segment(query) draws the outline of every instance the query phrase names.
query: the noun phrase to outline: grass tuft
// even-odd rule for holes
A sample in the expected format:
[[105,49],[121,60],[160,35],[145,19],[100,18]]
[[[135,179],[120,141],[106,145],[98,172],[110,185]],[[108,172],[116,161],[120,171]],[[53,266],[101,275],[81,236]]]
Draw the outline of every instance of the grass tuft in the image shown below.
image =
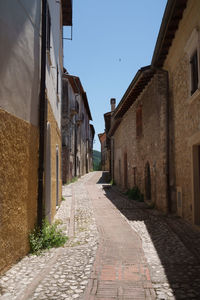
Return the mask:
[[68,237],[64,235],[64,234],[61,229],[58,228],[59,223],[57,222],[51,225],[47,220],[43,220],[42,224],[42,228],[35,227],[35,228],[32,233],[29,234],[29,240],[31,253],[33,254],[40,255],[43,250],[48,249],[55,247],[59,247],[63,246],[68,239]]

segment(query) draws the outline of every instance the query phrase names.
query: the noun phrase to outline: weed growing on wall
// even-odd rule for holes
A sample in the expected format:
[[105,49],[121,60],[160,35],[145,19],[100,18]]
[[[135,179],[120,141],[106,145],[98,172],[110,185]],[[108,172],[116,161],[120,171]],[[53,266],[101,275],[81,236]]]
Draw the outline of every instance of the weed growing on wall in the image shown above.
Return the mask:
[[33,232],[29,234],[29,238],[31,253],[38,255],[45,249],[49,249],[55,247],[59,247],[64,245],[68,238],[69,237],[65,236],[61,229],[58,228],[59,223],[55,223],[51,225],[47,220],[43,220],[42,227],[41,229],[40,229],[36,227],[33,231]]

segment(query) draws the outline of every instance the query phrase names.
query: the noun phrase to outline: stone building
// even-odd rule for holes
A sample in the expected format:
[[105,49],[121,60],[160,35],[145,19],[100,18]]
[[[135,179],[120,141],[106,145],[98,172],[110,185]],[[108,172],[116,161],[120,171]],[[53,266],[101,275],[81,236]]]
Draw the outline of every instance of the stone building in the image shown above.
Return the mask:
[[144,195],[146,200],[154,202],[161,209],[166,210],[167,206],[167,153],[166,140],[167,122],[166,118],[167,100],[167,72],[154,70],[150,65],[139,70],[125,93],[121,101],[115,110],[112,116],[112,123],[111,128],[108,134],[114,141],[112,148],[114,158],[112,167],[113,173],[113,179],[115,183],[125,190],[138,186],[140,190]]
[[200,13],[200,2],[197,0],[183,1],[168,1],[153,55],[152,64],[157,68],[162,68],[168,72],[169,82],[168,102],[169,120],[169,153],[170,159],[169,178],[170,192],[169,203],[171,211],[175,212],[187,220],[195,224],[200,224],[200,158],[199,154],[200,136],[200,60],[200,21],[199,17]]
[[107,152],[106,141],[106,134],[105,132],[103,133],[98,134],[99,142],[100,140],[101,150],[101,170],[104,171],[109,171],[109,162],[107,158],[108,158]]
[[62,169],[63,183],[71,182],[72,178],[81,176],[87,173],[91,170],[92,153],[94,134],[94,127],[89,123],[92,118],[90,110],[86,93],[83,88],[79,77],[70,75],[67,73],[63,73],[63,92],[62,115]]
[[0,31],[0,57],[1,61],[0,110],[0,222],[0,273],[29,251],[28,235],[37,223],[41,226],[42,218],[46,217],[51,221],[55,215],[56,207],[61,199],[61,135],[60,131],[61,125],[61,75],[63,71],[62,58],[62,25],[71,25],[72,20],[72,5],[71,0],[65,0],[60,4],[51,0],[22,1],[9,0],[0,2],[0,26],[4,29]]
[[104,114],[105,128],[105,132],[98,135],[100,141],[101,147],[101,162],[102,170],[111,172],[111,139],[108,133],[111,127],[111,122],[113,113],[115,109],[116,101],[116,99],[115,98],[111,98],[110,103],[111,107],[111,111]]
[[93,169],[93,147],[94,143],[95,131],[94,127],[91,123],[89,129],[89,151],[88,155],[89,157],[89,171],[92,171]]
[[111,157],[111,167],[113,179],[124,189],[132,188],[135,184],[139,187],[147,200],[151,200],[157,207],[165,212],[172,212],[195,224],[200,224],[200,163],[200,129],[199,125],[200,111],[200,29],[200,2],[196,0],[168,0],[152,59],[151,66],[141,68],[137,73],[114,112],[111,121],[111,128],[108,135],[111,140]]

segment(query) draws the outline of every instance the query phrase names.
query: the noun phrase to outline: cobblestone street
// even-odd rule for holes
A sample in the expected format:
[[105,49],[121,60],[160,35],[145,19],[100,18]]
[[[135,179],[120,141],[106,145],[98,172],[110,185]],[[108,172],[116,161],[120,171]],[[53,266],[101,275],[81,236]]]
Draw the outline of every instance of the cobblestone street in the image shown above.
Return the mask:
[[37,300],[78,299],[83,300],[140,299],[200,299],[200,231],[194,228],[179,218],[171,216],[165,216],[154,209],[148,209],[144,203],[132,201],[118,191],[115,187],[105,183],[101,176],[102,172],[93,172],[82,177],[75,183],[63,187],[63,199],[55,219],[61,220],[63,229],[70,238],[64,247],[47,251],[41,256],[28,255],[6,272],[0,279],[0,300]]

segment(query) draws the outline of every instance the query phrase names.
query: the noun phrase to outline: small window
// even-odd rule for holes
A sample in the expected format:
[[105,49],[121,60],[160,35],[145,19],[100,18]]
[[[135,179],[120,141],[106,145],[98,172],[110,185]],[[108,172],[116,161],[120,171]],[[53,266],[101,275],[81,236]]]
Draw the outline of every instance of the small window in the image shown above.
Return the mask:
[[49,52],[50,51],[51,41],[50,36],[51,38],[51,21],[49,8],[47,5],[47,9],[46,22],[46,48]]
[[197,51],[195,51],[191,58],[190,62],[191,68],[191,96],[198,88],[198,58]]
[[200,93],[199,89],[200,83],[199,78],[200,80],[199,73],[200,75],[199,63],[199,59],[200,47],[199,43],[200,33],[198,28],[194,28],[188,39],[188,40],[183,50],[187,53],[188,57],[188,97],[189,103],[193,102],[196,98],[197,99]]
[[77,100],[76,100],[75,104],[75,108],[77,115],[79,112],[79,104]]
[[58,96],[59,90],[59,75],[58,64],[57,67],[57,72],[56,85],[56,92]]
[[142,106],[140,106],[137,108],[136,115],[136,136],[139,137],[142,135]]

